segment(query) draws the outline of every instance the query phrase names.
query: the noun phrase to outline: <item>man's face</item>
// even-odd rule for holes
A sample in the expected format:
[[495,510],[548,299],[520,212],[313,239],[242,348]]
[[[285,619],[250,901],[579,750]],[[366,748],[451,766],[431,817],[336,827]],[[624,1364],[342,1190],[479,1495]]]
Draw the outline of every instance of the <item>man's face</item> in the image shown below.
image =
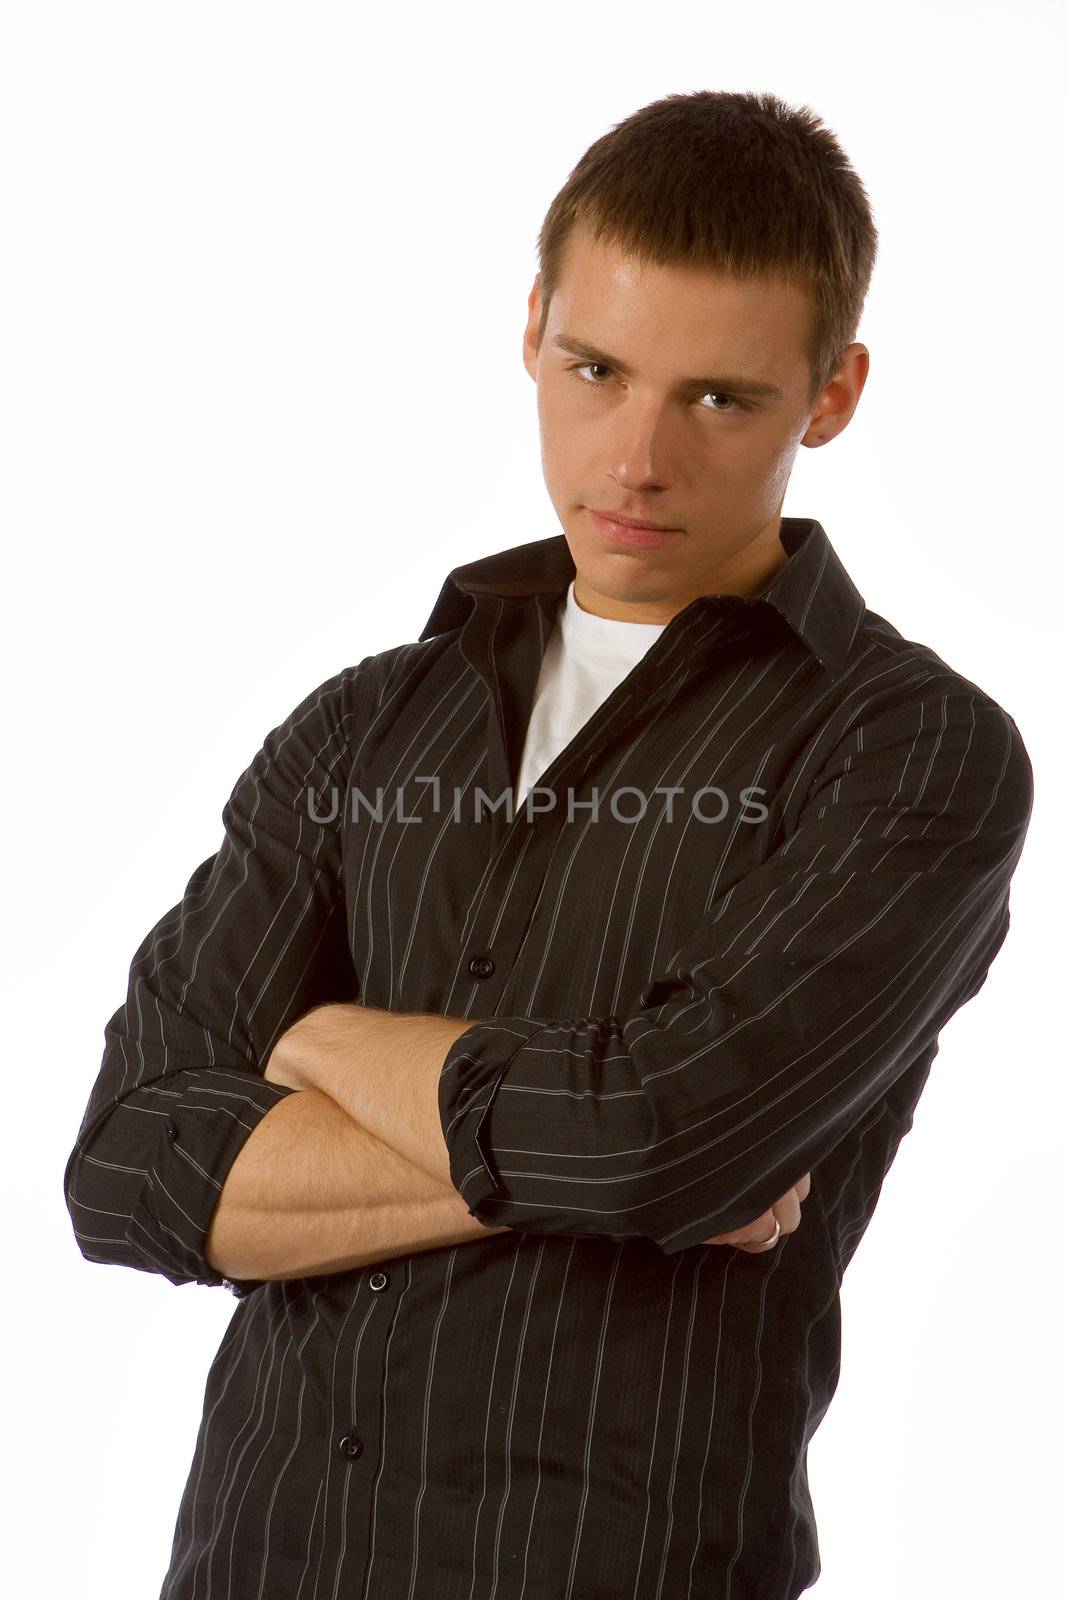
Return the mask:
[[[756,593],[787,558],[777,533],[788,479],[800,443],[821,443],[848,424],[865,380],[869,355],[863,345],[851,345],[841,371],[813,407],[808,404],[809,367],[803,349],[810,307],[803,291],[783,283],[752,285],[689,267],[642,267],[615,246],[574,232],[561,282],[553,297],[540,353],[534,347],[540,314],[539,279],[531,290],[523,360],[537,387],[544,479],[577,569],[575,597],[585,610],[621,620],[664,623],[702,592]],[[594,509],[676,528],[652,545],[624,542],[596,521]],[[758,396],[729,385],[728,378],[766,385],[778,393]]]

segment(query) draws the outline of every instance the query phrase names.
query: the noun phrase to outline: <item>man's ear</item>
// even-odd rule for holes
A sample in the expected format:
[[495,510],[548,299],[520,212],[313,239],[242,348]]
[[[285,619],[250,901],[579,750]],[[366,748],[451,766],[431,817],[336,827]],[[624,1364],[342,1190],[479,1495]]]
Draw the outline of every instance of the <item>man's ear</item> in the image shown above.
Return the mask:
[[536,381],[538,357],[536,342],[540,313],[540,273],[537,272],[528,299],[528,318],[523,339],[523,363],[530,376]]

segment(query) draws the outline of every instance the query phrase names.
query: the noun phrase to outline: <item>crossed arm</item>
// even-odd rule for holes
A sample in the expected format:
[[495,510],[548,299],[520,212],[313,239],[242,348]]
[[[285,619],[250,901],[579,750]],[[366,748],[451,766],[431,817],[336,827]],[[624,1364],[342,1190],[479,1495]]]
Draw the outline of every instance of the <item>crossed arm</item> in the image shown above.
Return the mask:
[[[381,1197],[381,1183],[400,1178],[402,1187],[393,1203],[386,1243],[377,1256],[431,1246],[418,1242],[418,1225],[426,1221],[425,1214],[401,1215],[400,1200],[430,1202],[430,1228],[440,1225],[441,1232],[430,1244],[449,1243],[505,1230],[477,1221],[454,1186],[439,1112],[439,1082],[443,1061],[450,1047],[474,1022],[430,1013],[400,1014],[363,1005],[327,1004],[314,1008],[291,1024],[274,1047],[263,1074],[268,1081],[328,1098],[351,1119],[367,1176],[373,1171],[378,1179],[367,1187]],[[765,1249],[777,1221],[783,1234],[793,1232],[800,1222],[800,1204],[810,1190],[810,1176],[806,1174],[768,1209],[743,1227],[703,1241],[709,1244],[730,1244],[756,1253]]]
[[[287,1028],[271,1052],[263,1077],[292,1091],[259,1122],[230,1169],[206,1239],[209,1266],[230,1276],[241,1293],[266,1280],[339,1272],[508,1230],[478,1220],[452,1183],[438,1109],[438,1080],[446,1048],[471,1023],[429,1014],[406,1015],[343,1003],[314,1007]],[[761,1252],[778,1220],[783,1234],[795,1230],[810,1183],[807,1177],[746,1228],[705,1241]]]

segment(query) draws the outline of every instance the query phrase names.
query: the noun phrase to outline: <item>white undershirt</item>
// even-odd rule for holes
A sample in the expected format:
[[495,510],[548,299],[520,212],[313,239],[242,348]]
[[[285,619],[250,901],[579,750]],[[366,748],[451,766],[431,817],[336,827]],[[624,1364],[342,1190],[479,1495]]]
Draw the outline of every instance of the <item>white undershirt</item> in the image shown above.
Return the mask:
[[576,603],[573,580],[558,611],[555,625],[545,651],[527,729],[513,806],[516,814],[526,794],[583,725],[658,638],[666,624],[648,624],[604,618],[585,611]]

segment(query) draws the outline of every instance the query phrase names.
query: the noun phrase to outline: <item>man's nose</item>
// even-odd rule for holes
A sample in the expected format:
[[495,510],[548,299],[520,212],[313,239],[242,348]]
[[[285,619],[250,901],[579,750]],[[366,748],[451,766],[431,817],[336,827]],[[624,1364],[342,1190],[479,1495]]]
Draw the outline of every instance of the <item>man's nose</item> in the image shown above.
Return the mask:
[[616,430],[609,456],[609,471],[619,484],[631,490],[638,490],[665,487],[670,480],[669,455],[671,449],[670,434],[670,420],[662,402],[639,403],[630,399],[621,407],[614,420]]

